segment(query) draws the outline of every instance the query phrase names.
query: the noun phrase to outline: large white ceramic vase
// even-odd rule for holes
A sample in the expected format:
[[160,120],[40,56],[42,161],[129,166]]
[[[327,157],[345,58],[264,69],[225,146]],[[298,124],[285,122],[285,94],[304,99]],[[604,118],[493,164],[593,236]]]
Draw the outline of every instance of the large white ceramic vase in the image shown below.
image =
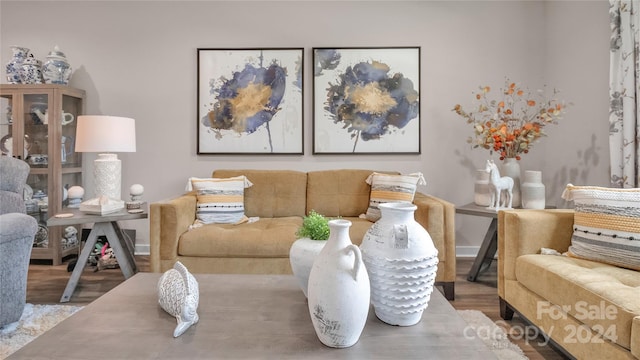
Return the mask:
[[433,288],[437,271],[438,253],[427,230],[414,220],[414,214],[417,207],[409,203],[387,203],[379,205],[382,216],[366,233],[360,246],[371,284],[371,299],[377,318],[390,325],[407,326],[415,325],[421,320],[423,312],[427,308]]
[[301,289],[306,297],[308,297],[308,282],[313,263],[327,242],[327,240],[316,240],[308,238],[300,238],[292,244],[289,255],[290,263],[293,273],[296,278]]
[[316,333],[320,341],[327,346],[337,348],[343,348],[353,346],[359,339],[366,322],[370,305],[370,285],[368,275],[358,247],[351,243],[349,236],[350,221],[341,219],[329,220],[330,236],[314,263],[310,275],[308,285],[308,304],[310,316]]
[[507,176],[513,179],[514,184],[512,190],[512,208],[521,207],[521,170],[519,162],[516,158],[505,158],[500,168],[500,176]]

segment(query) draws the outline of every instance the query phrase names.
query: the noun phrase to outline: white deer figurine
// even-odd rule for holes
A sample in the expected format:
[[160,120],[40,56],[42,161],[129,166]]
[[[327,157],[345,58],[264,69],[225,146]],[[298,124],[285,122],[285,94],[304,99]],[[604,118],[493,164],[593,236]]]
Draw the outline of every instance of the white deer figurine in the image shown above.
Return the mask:
[[158,301],[160,306],[167,312],[175,317],[178,323],[172,336],[177,337],[181,335],[192,325],[198,322],[199,318],[197,313],[197,309],[199,301],[199,289],[197,281],[194,277],[181,262],[177,261],[172,269],[167,270],[161,277],[158,283]]
[[[512,208],[512,194],[514,182],[512,178],[505,176],[501,178],[497,165],[491,160],[487,160],[485,171],[490,174],[489,186],[491,191],[491,202],[489,208],[493,208],[497,211],[502,208],[507,209]],[[504,190],[506,196],[502,197]],[[504,201],[500,200],[504,199]]]

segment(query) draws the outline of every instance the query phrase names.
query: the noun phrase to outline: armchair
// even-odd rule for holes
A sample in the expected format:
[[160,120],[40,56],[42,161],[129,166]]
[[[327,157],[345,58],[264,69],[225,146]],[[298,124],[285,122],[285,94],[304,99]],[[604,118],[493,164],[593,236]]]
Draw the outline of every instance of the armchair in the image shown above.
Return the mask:
[[27,275],[33,240],[38,228],[37,221],[26,213],[23,197],[23,189],[29,173],[29,166],[23,161],[6,156],[0,156],[0,163],[0,230],[0,328],[6,325],[19,320],[22,314],[26,301],[26,293]]

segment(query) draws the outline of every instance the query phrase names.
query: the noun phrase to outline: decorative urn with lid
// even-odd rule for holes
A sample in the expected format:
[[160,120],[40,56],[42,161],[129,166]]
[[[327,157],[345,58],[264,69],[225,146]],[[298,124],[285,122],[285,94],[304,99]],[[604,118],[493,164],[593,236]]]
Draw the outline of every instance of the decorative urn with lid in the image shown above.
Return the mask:
[[47,55],[47,59],[44,64],[42,70],[45,83],[50,84],[60,84],[67,85],[71,76],[72,69],[64,53],[60,50],[57,44],[52,51]]
[[29,54],[29,55],[23,62],[21,66],[21,70],[20,74],[21,78],[21,82],[24,84],[42,84],[42,65],[41,61],[35,58],[33,54]]

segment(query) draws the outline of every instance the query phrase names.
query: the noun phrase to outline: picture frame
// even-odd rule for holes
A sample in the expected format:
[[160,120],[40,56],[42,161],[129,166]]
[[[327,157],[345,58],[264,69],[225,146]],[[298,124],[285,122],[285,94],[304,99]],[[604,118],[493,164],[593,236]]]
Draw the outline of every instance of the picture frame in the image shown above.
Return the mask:
[[313,154],[421,154],[420,93],[420,47],[353,47],[341,48],[313,47]]
[[304,53],[303,48],[197,48],[197,95],[198,99],[197,122],[197,155],[210,154],[304,154],[303,134],[304,130],[303,117],[303,83]]

